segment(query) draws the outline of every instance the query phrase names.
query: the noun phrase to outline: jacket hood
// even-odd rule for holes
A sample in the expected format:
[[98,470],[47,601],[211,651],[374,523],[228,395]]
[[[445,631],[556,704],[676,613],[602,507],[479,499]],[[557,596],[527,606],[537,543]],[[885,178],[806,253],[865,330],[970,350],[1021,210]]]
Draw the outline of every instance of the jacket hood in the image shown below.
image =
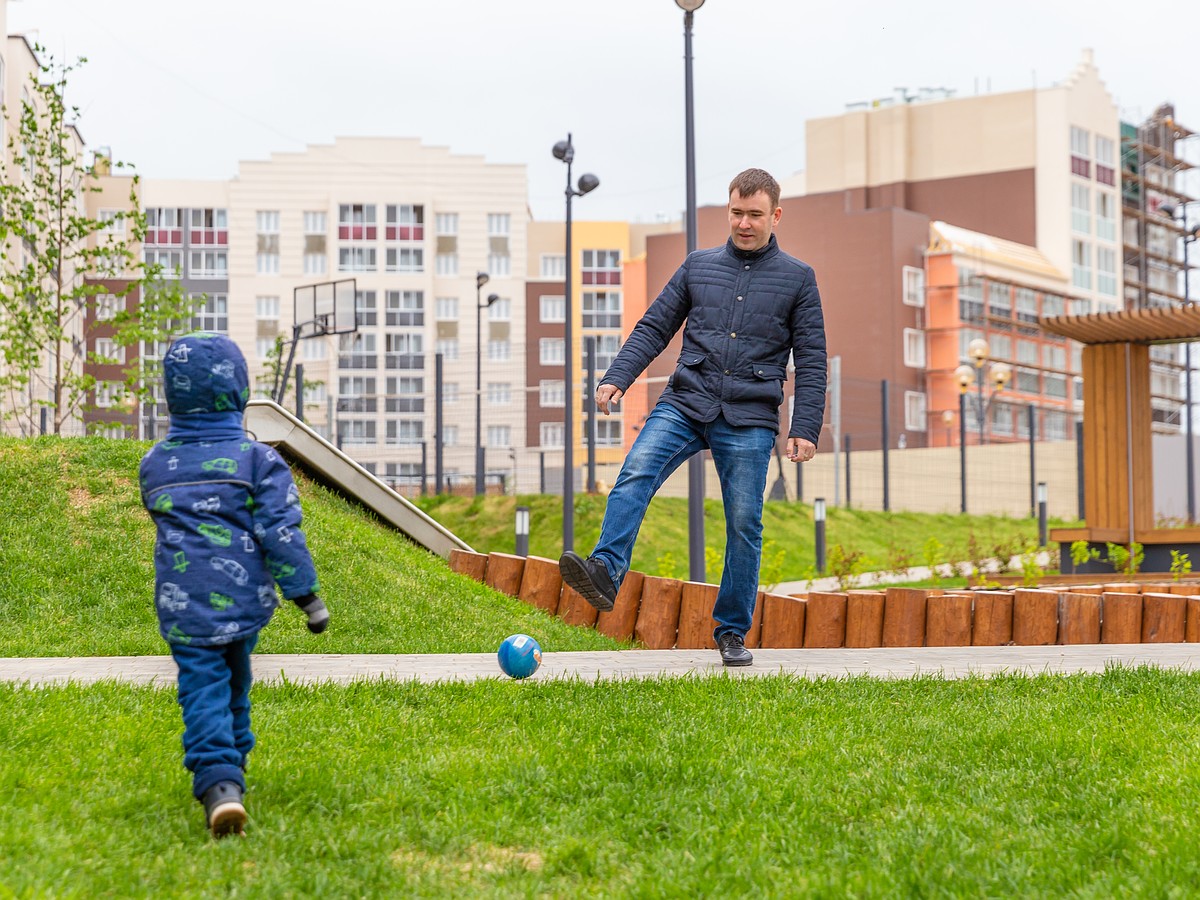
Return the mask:
[[224,335],[208,332],[195,332],[182,337],[173,342],[164,358],[164,390],[171,417],[218,413],[241,414],[249,397],[248,368],[243,354],[234,342]]

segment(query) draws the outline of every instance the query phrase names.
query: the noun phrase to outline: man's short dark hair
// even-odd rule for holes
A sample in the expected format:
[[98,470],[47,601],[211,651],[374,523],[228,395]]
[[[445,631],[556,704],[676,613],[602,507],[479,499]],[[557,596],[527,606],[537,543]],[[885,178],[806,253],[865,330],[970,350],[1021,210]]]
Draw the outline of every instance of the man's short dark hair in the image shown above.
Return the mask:
[[729,186],[730,197],[736,190],[743,198],[748,198],[761,191],[765,192],[769,197],[772,209],[778,207],[781,189],[777,181],[767,171],[757,168],[750,168],[738,174],[731,182]]

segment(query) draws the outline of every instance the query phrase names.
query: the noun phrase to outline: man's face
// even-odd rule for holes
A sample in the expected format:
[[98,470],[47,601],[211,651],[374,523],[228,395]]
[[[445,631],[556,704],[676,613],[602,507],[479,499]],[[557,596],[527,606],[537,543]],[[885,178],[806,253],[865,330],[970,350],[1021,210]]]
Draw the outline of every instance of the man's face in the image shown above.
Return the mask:
[[772,233],[782,214],[782,209],[778,206],[773,208],[769,197],[765,191],[760,191],[747,198],[735,190],[730,194],[729,209],[729,218],[732,241],[737,248],[746,251],[753,251],[763,248],[768,244]]

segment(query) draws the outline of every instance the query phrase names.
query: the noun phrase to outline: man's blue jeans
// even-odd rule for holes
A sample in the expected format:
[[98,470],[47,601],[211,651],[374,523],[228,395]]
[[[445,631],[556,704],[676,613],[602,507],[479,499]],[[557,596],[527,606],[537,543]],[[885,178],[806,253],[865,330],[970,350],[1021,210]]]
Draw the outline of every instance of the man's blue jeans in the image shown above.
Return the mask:
[[210,787],[222,781],[232,781],[245,790],[244,767],[247,756],[256,742],[250,727],[250,691],[252,680],[250,655],[258,640],[257,633],[247,638],[216,646],[196,647],[172,643],[171,650],[178,667],[178,701],[181,707],[185,729],[183,734],[184,766],[193,773],[193,794],[199,800]]
[[651,499],[668,477],[690,456],[706,448],[711,451],[721,485],[726,523],[726,548],[724,568],[713,612],[717,625],[714,636],[730,631],[744,637],[750,627],[757,595],[762,539],[762,508],[768,470],[776,435],[771,427],[730,425],[722,415],[710,423],[697,423],[668,403],[660,401],[649,415],[623,464],[607,502],[600,539],[591,555],[604,563],[617,589],[630,567],[634,543]]

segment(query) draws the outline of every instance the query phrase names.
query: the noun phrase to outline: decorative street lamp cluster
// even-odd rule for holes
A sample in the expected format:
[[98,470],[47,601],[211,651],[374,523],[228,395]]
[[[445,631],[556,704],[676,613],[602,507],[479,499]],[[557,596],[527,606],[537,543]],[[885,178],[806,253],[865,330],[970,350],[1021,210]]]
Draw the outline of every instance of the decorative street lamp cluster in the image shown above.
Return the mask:
[[[965,413],[965,398],[973,383],[977,391],[976,415],[980,443],[986,443],[986,425],[988,411],[995,396],[1008,384],[1012,377],[1012,366],[1003,362],[992,362],[988,365],[990,348],[985,339],[977,338],[968,343],[968,354],[974,365],[962,364],[954,370],[954,376],[959,386],[961,395],[960,414]],[[991,393],[985,398],[984,391],[985,379],[991,383]],[[985,367],[988,371],[985,377]]]

